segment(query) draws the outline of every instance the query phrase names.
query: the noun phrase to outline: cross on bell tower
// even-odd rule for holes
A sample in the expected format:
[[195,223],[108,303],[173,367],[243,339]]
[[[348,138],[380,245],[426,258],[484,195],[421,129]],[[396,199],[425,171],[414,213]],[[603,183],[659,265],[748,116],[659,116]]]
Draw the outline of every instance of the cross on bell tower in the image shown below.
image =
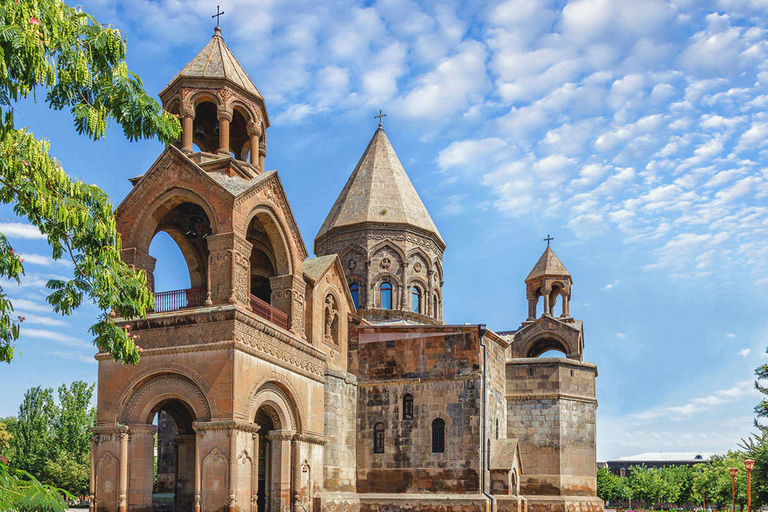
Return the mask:
[[212,18],[216,18],[216,27],[219,27],[220,25],[220,16],[224,14],[225,13],[224,11],[220,11],[220,7],[221,6],[217,5],[217,13],[214,15],[212,15]]

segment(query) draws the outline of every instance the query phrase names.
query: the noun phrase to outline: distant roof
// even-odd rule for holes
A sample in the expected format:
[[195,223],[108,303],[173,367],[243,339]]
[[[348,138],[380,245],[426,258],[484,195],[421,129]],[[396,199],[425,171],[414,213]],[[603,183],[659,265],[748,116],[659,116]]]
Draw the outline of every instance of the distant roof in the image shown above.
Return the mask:
[[636,455],[619,458],[608,462],[700,462],[704,462],[708,460],[717,453],[699,452],[650,452]]
[[305,259],[303,263],[303,272],[315,282],[333,262],[338,255],[334,254],[329,255]]
[[214,35],[208,43],[174,78],[170,83],[172,83],[179,77],[206,78],[222,78],[227,79],[244,90],[263,100],[263,97],[226,44],[221,36],[220,28],[216,27]]
[[570,274],[551,248],[548,246],[525,280],[527,281],[544,276],[570,276]]
[[406,173],[383,129],[378,128],[320,229],[317,238],[335,228],[370,222],[400,224],[414,226],[435,234],[442,243],[442,239],[433,221]]

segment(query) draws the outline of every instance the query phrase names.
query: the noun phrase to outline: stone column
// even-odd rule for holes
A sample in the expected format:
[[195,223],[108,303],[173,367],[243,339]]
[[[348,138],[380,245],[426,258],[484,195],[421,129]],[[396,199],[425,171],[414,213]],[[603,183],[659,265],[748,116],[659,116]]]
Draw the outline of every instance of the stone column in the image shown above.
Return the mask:
[[195,493],[194,502],[194,512],[200,512],[201,508],[201,489],[202,485],[201,478],[201,468],[200,445],[204,434],[201,430],[200,432],[196,432],[195,445],[195,472],[194,495]]
[[289,330],[304,339],[305,336],[304,320],[305,302],[303,277],[290,274],[269,278],[272,290],[271,305],[276,308],[288,314]]
[[542,296],[543,296],[543,312],[542,316],[547,315],[547,316],[551,316],[550,312],[549,295],[549,291],[545,291]]
[[146,252],[140,250],[134,247],[123,247],[121,254],[121,259],[132,268],[143,271],[147,278],[147,286],[150,291],[154,293],[154,277],[153,273],[156,265],[156,258],[152,257]]
[[271,503],[270,510],[286,511],[290,510],[291,494],[291,482],[292,478],[291,469],[291,442],[295,432],[288,430],[278,430],[269,432],[267,439],[271,440],[272,450],[272,461],[271,465],[272,475],[272,483]]
[[532,321],[536,319],[536,314],[537,298],[533,297],[535,298],[529,298],[528,301],[528,321]]
[[127,503],[128,471],[128,433],[123,432],[118,434],[120,446],[119,457],[119,482],[118,499],[119,501],[118,512],[127,512],[128,508]]
[[569,304],[570,300],[569,296],[563,294],[562,301],[563,299],[563,310],[562,317],[566,318],[570,317]]
[[[258,167],[259,163],[260,135],[261,137],[261,126],[253,121],[247,124],[247,132],[250,138],[250,151],[249,160],[251,165]],[[259,170],[263,172],[263,168]]]
[[229,439],[229,466],[228,483],[229,487],[228,492],[228,512],[238,512],[237,507],[236,487],[237,479],[237,463],[236,459],[237,455],[237,430],[232,429],[227,432]]
[[257,511],[257,504],[259,488],[258,480],[259,466],[259,433],[252,433],[252,440],[253,444],[252,451],[253,456],[252,459],[251,482],[251,506],[250,510],[253,512]]
[[240,303],[247,306],[249,302],[249,280],[250,266],[249,257],[251,249],[251,244],[238,235],[231,232],[207,236],[206,240],[209,250],[208,274],[210,299],[211,304]]
[[230,123],[233,117],[233,112],[229,109],[223,108],[219,108],[217,112],[217,116],[219,123],[219,146],[218,153],[224,155],[230,155]]
[[193,129],[194,113],[192,110],[191,114],[187,113],[183,113],[181,118],[182,130],[182,151],[190,155],[193,151]]
[[90,436],[91,451],[90,460],[91,464],[90,471],[89,494],[89,512],[95,512],[96,509],[95,504],[95,497],[96,493],[95,484],[96,448],[98,440],[98,436],[94,435]]
[[299,442],[295,438],[291,441],[292,449],[291,475],[293,491],[293,512],[304,512],[301,503],[300,489],[301,485],[301,474],[300,449]]
[[130,442],[128,455],[130,462],[130,471],[128,483],[128,506],[132,512],[151,512],[152,508],[153,478],[155,434],[158,428],[151,424],[130,424]]
[[260,143],[258,152],[259,154],[259,168],[263,171],[261,172],[265,171],[265,165],[266,149],[265,140],[261,140]]

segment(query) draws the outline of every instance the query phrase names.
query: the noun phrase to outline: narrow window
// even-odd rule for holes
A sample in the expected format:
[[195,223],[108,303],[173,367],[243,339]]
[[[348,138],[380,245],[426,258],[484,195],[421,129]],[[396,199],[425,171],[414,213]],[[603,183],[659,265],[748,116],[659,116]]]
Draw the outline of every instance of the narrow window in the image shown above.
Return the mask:
[[373,453],[384,453],[384,430],[385,428],[383,423],[378,423],[374,426],[373,449]]
[[418,287],[413,286],[412,289],[412,312],[417,313],[421,313],[421,293]]
[[350,291],[354,305],[356,309],[359,308],[359,285],[353,282],[350,286]]
[[437,304],[437,298],[435,294],[433,297],[433,315],[436,319],[439,315],[438,316]]
[[413,420],[413,396],[410,394],[405,394],[403,397],[403,420]]
[[496,419],[496,439],[499,439],[499,421],[500,420]]
[[380,289],[381,309],[385,309],[387,310],[392,309],[392,288],[391,284],[387,282],[382,282]]
[[445,422],[442,418],[438,418],[432,421],[432,453],[444,453],[445,449]]

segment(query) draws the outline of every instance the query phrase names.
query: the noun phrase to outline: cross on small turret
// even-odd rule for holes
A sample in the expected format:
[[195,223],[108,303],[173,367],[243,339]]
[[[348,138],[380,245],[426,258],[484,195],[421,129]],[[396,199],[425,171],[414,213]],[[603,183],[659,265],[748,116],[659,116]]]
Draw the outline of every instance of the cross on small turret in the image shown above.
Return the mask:
[[216,18],[216,22],[217,22],[216,26],[219,27],[220,16],[224,14],[224,11],[220,11],[220,7],[221,6],[217,5],[217,14],[213,15],[212,14],[212,18]]
[[379,115],[373,117],[379,119],[379,123],[378,125],[380,129],[382,126],[382,118],[387,116],[387,114],[383,114],[382,111],[382,110],[379,111]]
[[547,238],[546,238],[542,240],[547,242],[547,247],[549,247],[552,240],[554,240],[554,237],[551,237],[548,233]]

